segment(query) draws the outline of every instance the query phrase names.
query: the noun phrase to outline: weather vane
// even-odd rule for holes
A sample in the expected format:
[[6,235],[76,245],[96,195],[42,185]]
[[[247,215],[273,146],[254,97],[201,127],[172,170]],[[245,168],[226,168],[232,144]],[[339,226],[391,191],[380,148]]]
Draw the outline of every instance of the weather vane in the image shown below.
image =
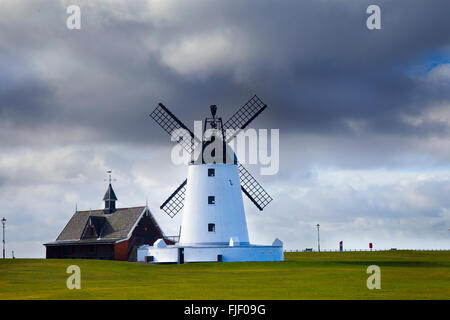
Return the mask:
[[105,181],[109,181],[109,183],[110,185],[112,181],[117,181],[117,179],[112,179],[112,170],[107,170],[106,172],[108,175],[109,176],[108,179],[103,180]]

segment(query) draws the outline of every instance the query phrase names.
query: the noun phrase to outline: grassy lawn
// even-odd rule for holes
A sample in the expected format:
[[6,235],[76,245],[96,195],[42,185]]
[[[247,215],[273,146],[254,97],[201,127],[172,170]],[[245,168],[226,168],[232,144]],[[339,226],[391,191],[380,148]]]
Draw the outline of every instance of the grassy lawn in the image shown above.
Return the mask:
[[[87,260],[50,260],[30,259],[0,260],[0,299],[450,299],[450,251],[386,251],[382,252],[285,253],[285,262],[232,263],[201,263],[178,265],[147,265],[124,262]],[[66,285],[66,267],[73,264],[78,265],[81,269],[81,290],[67,290]],[[366,286],[366,268],[373,263],[381,268],[381,290],[368,290]]]

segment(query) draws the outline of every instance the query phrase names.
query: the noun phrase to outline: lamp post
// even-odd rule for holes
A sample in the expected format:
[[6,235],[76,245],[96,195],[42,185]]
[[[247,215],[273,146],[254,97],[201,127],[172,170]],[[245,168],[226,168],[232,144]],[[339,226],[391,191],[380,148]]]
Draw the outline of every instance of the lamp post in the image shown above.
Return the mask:
[[4,216],[1,221],[3,226],[3,259],[5,259],[5,229],[6,219]]
[[317,224],[318,238],[318,252],[320,252],[320,241],[319,230],[320,226],[321,225]]

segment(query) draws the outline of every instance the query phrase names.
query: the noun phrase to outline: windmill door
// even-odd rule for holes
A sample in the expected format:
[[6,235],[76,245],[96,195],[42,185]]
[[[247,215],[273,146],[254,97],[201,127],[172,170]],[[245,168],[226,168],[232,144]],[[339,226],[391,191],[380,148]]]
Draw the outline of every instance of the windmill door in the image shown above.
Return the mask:
[[180,259],[178,259],[180,264],[184,264],[184,248],[179,248],[178,251],[178,258]]

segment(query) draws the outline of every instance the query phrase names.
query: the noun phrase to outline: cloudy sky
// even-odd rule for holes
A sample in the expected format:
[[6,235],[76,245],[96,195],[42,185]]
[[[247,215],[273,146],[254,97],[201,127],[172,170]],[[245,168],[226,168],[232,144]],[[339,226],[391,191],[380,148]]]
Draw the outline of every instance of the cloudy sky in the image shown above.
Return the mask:
[[[253,123],[255,128],[280,128],[280,169],[277,175],[260,177],[257,165],[248,167],[275,200],[261,213],[244,198],[251,241],[260,244],[271,243],[276,236],[282,239],[287,249],[316,247],[316,224],[321,223],[321,248],[336,249],[342,239],[346,248],[367,248],[370,241],[377,248],[450,248],[450,25],[448,0],[402,0],[370,1],[360,0],[246,1],[94,0],[48,1],[0,0],[0,215],[7,218],[7,255],[14,249],[16,257],[45,257],[43,243],[54,240],[72,215],[77,204],[79,209],[101,208],[107,170],[112,169],[117,180],[114,184],[120,207],[145,205],[146,198],[154,215],[168,235],[177,234],[181,216],[171,220],[158,207],[186,176],[187,166],[175,166],[170,159],[172,144],[167,135],[147,115],[162,101],[189,126],[206,116],[209,104],[218,104],[220,116],[227,118],[255,93],[270,107]],[[66,7],[75,3],[81,7],[81,30],[68,30]],[[366,9],[372,3],[381,7],[381,30],[368,30]]]

